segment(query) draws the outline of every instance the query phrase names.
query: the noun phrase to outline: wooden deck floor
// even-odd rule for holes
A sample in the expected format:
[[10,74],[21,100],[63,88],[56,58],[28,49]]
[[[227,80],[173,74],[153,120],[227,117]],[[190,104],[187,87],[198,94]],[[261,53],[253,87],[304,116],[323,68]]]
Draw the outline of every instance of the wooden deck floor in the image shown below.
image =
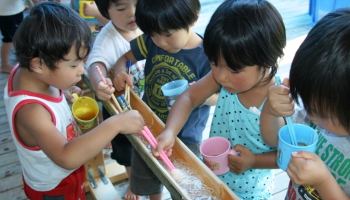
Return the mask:
[[[8,78],[8,74],[0,73],[0,200],[18,200],[27,199],[23,191],[21,169],[21,165],[18,160],[17,153],[12,140],[5,110],[3,96],[4,92],[3,89],[5,86]],[[285,51],[285,55],[280,64],[280,69],[278,73],[281,77],[287,77],[288,75],[290,64],[296,50],[308,32],[312,27],[311,17],[308,14],[308,10],[309,0],[269,0],[277,9],[281,14],[284,20],[287,31],[287,38],[288,42]],[[200,17],[194,28],[197,33],[203,34],[211,15],[223,0],[201,0],[202,6]],[[287,175],[280,170],[275,170],[275,186],[273,200],[280,200],[284,198],[289,179]],[[126,180],[115,185],[116,188],[120,193],[122,197],[127,186]],[[165,192],[163,199],[170,199],[169,194]],[[208,135],[209,125],[204,134],[204,138]],[[87,194],[88,199],[91,199],[91,195]],[[12,58],[12,62],[15,62],[13,55]]]

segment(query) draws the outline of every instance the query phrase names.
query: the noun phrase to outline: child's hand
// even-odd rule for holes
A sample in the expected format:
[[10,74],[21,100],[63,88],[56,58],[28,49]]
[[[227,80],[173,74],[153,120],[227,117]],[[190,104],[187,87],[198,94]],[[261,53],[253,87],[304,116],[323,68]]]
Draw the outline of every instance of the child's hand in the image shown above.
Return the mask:
[[133,89],[133,85],[132,76],[130,76],[124,71],[119,72],[116,76],[115,74],[113,81],[113,84],[115,87],[117,91],[121,91],[125,89],[127,83],[131,89],[132,87]]
[[287,173],[291,180],[295,183],[299,185],[306,185],[315,186],[323,183],[331,178],[333,178],[329,171],[322,160],[314,153],[309,152],[305,151],[300,151],[292,153],[292,157],[287,169]]
[[99,15],[99,11],[95,2],[94,1],[91,3],[84,3],[83,10],[84,15],[86,16],[90,16],[95,17]]
[[231,171],[237,174],[240,174],[247,170],[247,169],[252,168],[255,162],[255,155],[247,148],[241,145],[237,145],[232,149],[235,151],[240,152],[238,156],[236,155],[229,155],[229,165],[230,171]]
[[98,84],[96,90],[96,95],[98,98],[99,99],[103,101],[106,101],[110,99],[112,94],[113,94],[115,90],[110,79],[108,78],[106,78],[107,84],[105,84],[102,80],[98,82]]
[[140,113],[136,110],[130,110],[114,116],[112,117],[116,117],[121,120],[119,124],[119,121],[117,126],[121,126],[120,133],[125,134],[135,134],[140,136],[142,135],[141,130],[142,132],[143,128],[145,125],[143,118]]
[[268,94],[268,98],[264,106],[264,110],[265,109],[272,115],[278,117],[285,117],[290,116],[294,114],[294,104],[290,95],[289,84],[289,79],[285,78],[282,85],[274,85],[269,88]]
[[158,141],[158,145],[156,146],[155,150],[152,151],[154,156],[157,157],[159,157],[161,151],[163,150],[166,154],[167,156],[171,156],[172,151],[171,147],[172,148],[175,142],[175,139],[172,133],[166,130],[160,134],[156,139]]
[[72,86],[68,92],[68,90],[64,91],[63,90],[66,99],[68,99],[66,100],[72,103],[75,101],[74,96],[73,98],[72,94],[75,93],[79,96],[83,96],[84,93],[83,92],[78,86]]

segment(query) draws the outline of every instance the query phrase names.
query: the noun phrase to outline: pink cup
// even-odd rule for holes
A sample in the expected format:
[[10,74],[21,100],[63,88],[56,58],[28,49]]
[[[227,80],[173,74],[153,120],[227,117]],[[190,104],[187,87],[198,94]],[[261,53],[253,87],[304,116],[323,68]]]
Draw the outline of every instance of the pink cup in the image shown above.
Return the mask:
[[235,151],[231,150],[230,146],[230,142],[226,138],[218,136],[216,137],[212,137],[204,141],[203,142],[200,146],[200,151],[202,155],[205,164],[217,175],[221,175],[226,173],[229,171],[228,160],[228,155],[230,154],[234,155],[238,155]]

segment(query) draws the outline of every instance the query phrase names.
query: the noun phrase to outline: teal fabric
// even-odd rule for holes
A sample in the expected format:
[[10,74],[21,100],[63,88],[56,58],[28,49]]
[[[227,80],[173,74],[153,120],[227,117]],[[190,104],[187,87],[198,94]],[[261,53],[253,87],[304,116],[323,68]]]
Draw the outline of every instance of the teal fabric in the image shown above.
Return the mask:
[[[227,138],[230,142],[232,147],[238,144],[245,146],[255,154],[260,154],[274,151],[277,149],[264,143],[261,135],[259,122],[260,120],[260,116],[250,111],[242,105],[238,98],[237,94],[232,94],[223,88],[222,87],[213,117],[210,133],[210,137],[219,136]],[[267,199],[272,197],[271,193],[273,189],[274,179],[272,170],[268,169],[249,169],[241,174],[236,174],[230,171],[223,175],[218,176],[230,189],[242,199]],[[257,110],[262,111],[263,104]]]

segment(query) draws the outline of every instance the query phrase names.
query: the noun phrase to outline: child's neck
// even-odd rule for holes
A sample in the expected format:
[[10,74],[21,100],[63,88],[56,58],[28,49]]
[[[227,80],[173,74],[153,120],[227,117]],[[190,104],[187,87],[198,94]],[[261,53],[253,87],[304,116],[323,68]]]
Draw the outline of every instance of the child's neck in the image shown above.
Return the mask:
[[198,35],[190,28],[190,30],[189,28],[190,35],[188,39],[187,44],[182,48],[185,49],[192,49],[197,47],[203,43],[203,39]]
[[16,72],[14,76],[12,81],[13,91],[17,91],[22,90],[36,93],[46,95],[53,97],[60,97],[60,90],[47,84],[40,79],[35,72],[29,72],[28,70],[21,68],[19,68]]
[[136,30],[132,31],[123,30],[119,28],[113,24],[113,25],[116,29],[121,35],[125,40],[129,42],[137,37],[142,34],[142,32],[138,27]]
[[252,88],[248,91],[241,93],[238,94],[239,99],[242,105],[246,107],[248,110],[250,107],[254,107],[259,108],[264,102],[267,97],[268,91],[270,86],[275,84],[275,78],[273,78],[270,82],[266,83],[267,82],[262,82],[258,85]]

